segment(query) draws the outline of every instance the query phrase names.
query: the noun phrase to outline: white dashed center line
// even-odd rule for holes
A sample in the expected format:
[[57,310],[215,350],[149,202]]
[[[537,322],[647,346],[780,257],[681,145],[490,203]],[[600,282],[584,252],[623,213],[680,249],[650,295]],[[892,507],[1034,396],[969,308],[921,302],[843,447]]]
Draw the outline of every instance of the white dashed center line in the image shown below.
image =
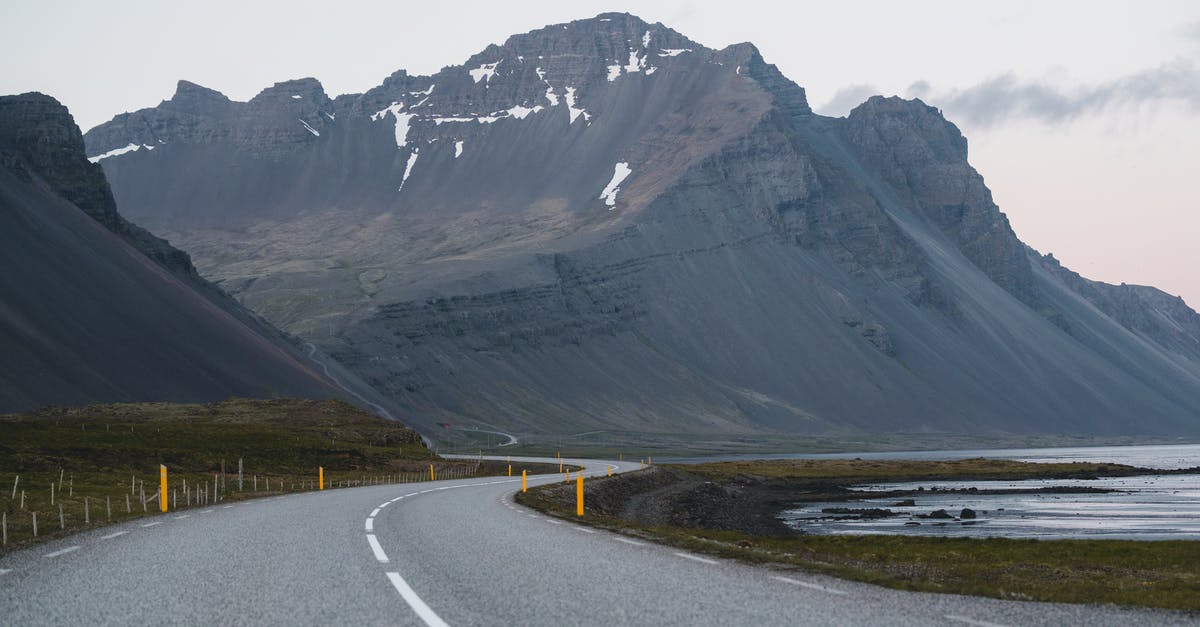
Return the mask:
[[816,584],[802,581],[787,577],[777,576],[774,579],[787,583],[798,586],[834,594],[846,594],[846,592]]
[[367,518],[365,522],[365,530],[369,532],[373,531],[373,518]]
[[52,558],[60,556],[77,550],[82,547],[75,545],[58,550],[47,554],[43,556],[46,558]]
[[444,621],[424,602],[397,572],[386,572],[387,576],[402,597],[419,617],[430,627],[448,627],[448,624]]
[[675,552],[674,555],[687,559],[703,563],[710,564],[714,565],[719,563],[717,561],[702,557],[686,553],[680,552]]
[[389,560],[386,554],[383,550],[375,535],[373,534],[367,534],[367,539],[376,559],[380,562],[387,563]]
[[991,622],[981,621],[958,615],[945,615],[945,618],[954,621],[978,627],[1006,627],[1005,625]]
[[118,537],[127,533],[127,531],[116,531],[118,532],[111,533],[100,537],[101,541],[102,540],[112,539]]

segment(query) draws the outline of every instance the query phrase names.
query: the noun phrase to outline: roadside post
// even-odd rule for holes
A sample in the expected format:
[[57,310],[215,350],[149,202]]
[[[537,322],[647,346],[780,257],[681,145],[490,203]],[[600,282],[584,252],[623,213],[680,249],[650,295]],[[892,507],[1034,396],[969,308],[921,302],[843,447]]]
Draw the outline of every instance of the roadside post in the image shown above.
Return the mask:
[[319,466],[318,471],[319,478],[318,482],[319,490],[325,490],[324,484],[324,480],[323,467]]
[[584,480],[581,473],[576,480],[576,492],[577,500],[576,515],[582,517],[584,514]]
[[160,511],[165,514],[168,510],[168,473],[166,465],[160,465]]
[[526,470],[522,470],[522,491],[523,493],[527,491],[527,483]]

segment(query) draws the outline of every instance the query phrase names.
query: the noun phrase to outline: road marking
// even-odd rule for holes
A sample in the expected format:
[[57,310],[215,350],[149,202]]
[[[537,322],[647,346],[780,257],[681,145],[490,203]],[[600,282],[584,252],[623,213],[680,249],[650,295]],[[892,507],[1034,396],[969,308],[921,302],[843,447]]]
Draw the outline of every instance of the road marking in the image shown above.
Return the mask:
[[367,539],[376,558],[380,562],[387,563],[389,560],[386,554],[379,543],[374,534],[367,534]]
[[386,507],[390,504],[390,500],[389,502],[385,502],[379,505],[378,509],[380,510]]
[[190,515],[186,514],[182,514],[184,515],[178,515],[174,516],[174,519],[178,520],[190,517]]
[[76,545],[61,549],[57,551],[44,555],[45,558],[52,558],[60,556],[77,550],[82,547]]
[[448,627],[448,624],[444,621],[424,602],[397,572],[386,572],[387,576],[401,596],[418,616],[430,627]]
[[971,619],[972,618],[956,615],[944,615],[947,619],[979,627],[1006,627],[1005,625],[1001,624]]
[[373,518],[367,518],[365,522],[365,530],[369,532],[369,531],[373,531]]
[[0,575],[3,575],[8,573],[12,571],[9,569],[0,569]]
[[645,546],[645,543],[640,542],[633,540],[621,537],[615,537],[614,539],[620,542],[636,546]]
[[573,528],[579,531],[586,533],[595,533],[595,531],[593,530],[582,527],[577,526],[573,526]]
[[686,553],[680,552],[675,552],[674,555],[681,557],[699,562],[714,565],[719,563],[717,561]]
[[834,594],[846,594],[846,592],[816,584],[781,576],[775,576],[774,579],[790,584]]
[[123,535],[127,533],[127,531],[116,531],[118,532],[111,533],[100,537],[101,540],[105,540],[114,538]]
[[157,521],[148,523],[140,525],[144,528],[152,527],[158,525],[162,524],[162,521]]
[[380,510],[377,506],[369,515],[369,517],[374,517],[378,515],[380,511]]
[[203,514],[207,514],[212,513],[215,511],[211,509],[207,510],[205,510],[199,513]]
[[545,521],[551,524],[557,524],[555,525],[563,524],[562,521],[552,520]]
[[224,509],[228,509],[233,507],[233,505],[227,505],[223,506]]

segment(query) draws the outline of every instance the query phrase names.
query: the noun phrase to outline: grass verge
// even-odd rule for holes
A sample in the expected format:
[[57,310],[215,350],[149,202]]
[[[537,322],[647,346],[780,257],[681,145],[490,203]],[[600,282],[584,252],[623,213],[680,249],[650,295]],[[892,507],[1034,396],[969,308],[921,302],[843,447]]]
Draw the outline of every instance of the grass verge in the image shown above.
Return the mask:
[[[49,408],[33,412],[0,416],[0,515],[4,536],[0,554],[26,545],[86,529],[158,513],[159,464],[168,466],[168,499],[171,511],[208,507],[220,502],[317,489],[318,467],[323,467],[326,488],[428,480],[431,464],[437,479],[506,475],[508,463],[439,459],[431,453],[414,431],[397,422],[383,419],[339,401],[233,399],[214,404],[178,404],[156,403],[95,405],[83,408]],[[558,469],[552,465],[513,464],[513,472],[547,473]]]
[[[977,595],[1004,599],[1076,603],[1107,603],[1200,612],[1200,541],[1056,540],[1028,540],[997,538],[939,538],[892,535],[856,536],[787,535],[770,537],[734,531],[656,524],[643,524],[623,517],[621,504],[635,495],[622,489],[620,482],[652,484],[661,489],[662,481],[646,477],[657,468],[621,476],[588,480],[585,492],[586,516],[576,518],[573,488],[557,485],[539,487],[517,497],[518,502],[555,516],[694,551],[749,562],[830,575],[905,590]],[[704,464],[685,469],[709,480],[743,481],[751,477],[842,485],[864,481],[980,478],[1031,478],[1101,470],[1080,464],[1038,464],[985,460],[964,460],[960,462],[849,462],[835,459],[809,462]],[[1122,473],[1128,468],[1105,464]]]

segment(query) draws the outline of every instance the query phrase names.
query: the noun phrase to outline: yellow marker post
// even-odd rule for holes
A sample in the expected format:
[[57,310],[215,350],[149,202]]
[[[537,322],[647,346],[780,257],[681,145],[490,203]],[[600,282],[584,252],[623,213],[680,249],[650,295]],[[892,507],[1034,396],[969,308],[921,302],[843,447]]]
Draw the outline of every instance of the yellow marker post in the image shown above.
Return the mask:
[[324,490],[324,482],[323,467],[319,467],[319,480],[318,484],[319,486],[319,490]]
[[435,475],[434,468],[433,464],[430,464],[430,480],[433,481],[435,480]]
[[526,492],[527,490],[527,486],[526,471],[522,469],[522,492]]
[[607,465],[607,476],[611,477],[612,472],[612,468],[610,464],[608,467]]
[[168,472],[166,466],[160,464],[160,508],[161,512],[166,513],[168,510],[167,494],[168,490]]
[[577,507],[576,512],[577,516],[584,516],[584,487],[582,474],[577,477],[576,484]]
[[508,476],[512,477],[512,467],[510,463],[508,466]]

